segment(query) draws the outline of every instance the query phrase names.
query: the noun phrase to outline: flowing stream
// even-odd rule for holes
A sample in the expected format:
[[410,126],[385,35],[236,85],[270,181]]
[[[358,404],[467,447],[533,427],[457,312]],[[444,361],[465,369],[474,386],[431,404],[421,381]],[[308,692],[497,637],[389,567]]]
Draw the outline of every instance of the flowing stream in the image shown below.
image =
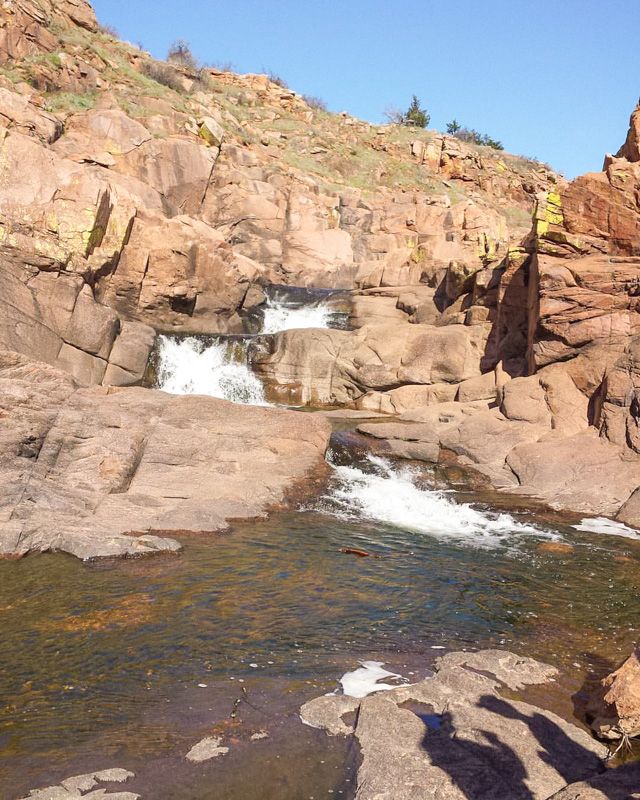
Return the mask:
[[[297,710],[306,699],[339,689],[353,693],[368,692],[376,680],[413,682],[429,676],[436,655],[455,648],[503,647],[553,663],[563,670],[557,682],[543,689],[553,709],[571,719],[571,693],[579,697],[588,674],[604,674],[632,649],[640,613],[640,541],[633,531],[611,523],[513,507],[499,511],[489,505],[495,499],[443,487],[429,470],[397,466],[375,457],[345,461],[343,453],[323,497],[309,507],[250,523],[235,523],[230,533],[184,537],[181,557],[87,563],[57,555],[37,554],[16,562],[0,561],[0,697],[0,785],[11,800],[75,774],[115,766],[134,770],[137,777],[122,788],[158,800],[253,800],[260,785],[260,800],[296,800],[325,797],[353,798],[357,753],[350,742],[301,725]],[[156,385],[175,393],[199,392],[246,403],[264,404],[264,392],[244,360],[246,337],[160,337]],[[184,760],[185,753],[204,736],[220,736],[229,754],[195,766]],[[265,310],[264,327],[319,319],[327,309],[288,310],[275,306]]]
[[[264,800],[289,800],[327,796],[352,797],[353,762],[348,741],[300,725],[296,711],[304,700],[337,689],[339,679],[368,661],[411,682],[427,677],[436,655],[453,648],[506,647],[553,663],[563,669],[561,680],[544,691],[578,692],[592,668],[602,673],[630,651],[639,617],[640,542],[574,530],[566,519],[512,511],[507,515],[484,509],[480,497],[470,506],[455,503],[457,496],[420,487],[417,476],[385,476],[379,465],[363,464],[338,470],[325,498],[308,510],[273,515],[269,520],[236,524],[228,534],[184,538],[184,554],[178,558],[87,563],[57,555],[35,555],[16,562],[0,562],[0,615],[4,640],[0,653],[0,748],[0,782],[10,800],[74,774],[115,765],[133,770],[138,777],[125,788],[159,800],[250,800],[259,782]],[[197,767],[184,761],[185,752],[204,736],[221,736],[230,754]],[[571,716],[565,700],[549,695],[555,711]],[[372,487],[388,499],[369,509]],[[369,558],[342,552],[343,548],[370,552]]]

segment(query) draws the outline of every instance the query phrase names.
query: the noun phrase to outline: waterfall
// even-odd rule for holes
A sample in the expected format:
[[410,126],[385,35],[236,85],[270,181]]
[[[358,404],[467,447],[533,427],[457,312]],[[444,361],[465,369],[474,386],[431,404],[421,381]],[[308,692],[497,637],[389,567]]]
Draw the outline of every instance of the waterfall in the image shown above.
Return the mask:
[[350,293],[344,290],[325,290],[319,289],[273,285],[266,288],[267,301],[261,311],[262,321],[260,333],[271,334],[286,330],[301,328],[345,328],[348,324],[348,314]]
[[294,306],[282,304],[272,300],[268,300],[265,308],[261,333],[270,334],[298,328],[328,328],[332,312],[327,306],[322,304],[303,306]]
[[157,338],[155,352],[152,357],[156,368],[154,387],[173,394],[200,394],[221,398],[237,403],[255,405],[268,405],[262,383],[252,372],[247,357],[247,341],[256,335],[271,334],[296,328],[315,328],[344,327],[348,319],[345,304],[350,293],[340,290],[324,290],[282,286],[271,286],[266,289],[267,300],[263,307],[246,316],[244,322],[245,330],[253,332],[242,335],[218,335],[181,337],[161,335]]
[[244,342],[236,340],[209,341],[193,337],[178,339],[160,335],[157,344],[157,367],[155,387],[172,394],[202,394],[224,399],[237,403],[255,405],[267,405],[262,384],[243,360]]
[[323,498],[323,510],[347,520],[364,519],[480,548],[489,548],[512,543],[515,534],[532,534],[542,538],[559,538],[556,534],[518,522],[510,514],[482,511],[466,503],[458,503],[448,497],[446,492],[420,486],[418,474],[410,468],[393,466],[383,459],[369,455],[363,469],[352,466],[334,466],[334,483],[328,495]]

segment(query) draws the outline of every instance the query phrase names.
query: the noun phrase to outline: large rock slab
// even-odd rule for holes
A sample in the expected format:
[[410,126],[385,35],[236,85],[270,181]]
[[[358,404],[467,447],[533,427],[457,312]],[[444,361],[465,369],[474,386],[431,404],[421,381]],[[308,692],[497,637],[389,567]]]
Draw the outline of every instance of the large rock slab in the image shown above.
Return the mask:
[[487,332],[483,326],[457,326],[439,327],[398,322],[390,324],[366,325],[355,331],[305,329],[285,331],[263,340],[265,347],[254,349],[252,360],[257,372],[263,376],[274,393],[290,390],[302,404],[325,405],[342,404],[355,400],[371,390],[390,390],[406,385],[454,384],[479,375]]
[[226,529],[229,520],[259,517],[313,489],[313,478],[325,475],[324,457],[331,427],[326,419],[273,408],[242,406],[203,396],[178,397],[142,388],[106,388],[80,389],[66,373],[11,353],[2,353],[0,360],[0,394],[2,398],[0,472],[0,554],[19,555],[34,550],[60,550],[85,558],[116,555],[136,555],[180,549],[175,541],[155,535],[186,531],[214,531]]
[[260,273],[260,267],[249,259],[235,255],[222,234],[198,220],[183,216],[167,220],[161,217],[148,215],[145,219],[135,220],[130,239],[124,248],[116,268],[98,283],[98,296],[126,319],[136,319],[160,329],[200,333],[225,332],[241,332],[242,326],[236,311],[241,307],[250,284]]
[[[549,798],[570,783],[597,775],[608,751],[585,732],[549,711],[501,695],[504,686],[516,691],[528,684],[544,683],[557,673],[553,667],[503,651],[490,650],[473,653],[450,653],[436,662],[436,676],[415,684],[371,695],[361,700],[354,728],[362,756],[357,779],[357,800],[418,800],[426,797],[441,800],[525,800]],[[308,702],[301,710],[302,718],[335,734],[350,733],[340,718],[357,704],[336,694]]]
[[553,796],[552,800],[638,800],[640,796],[640,763],[634,762],[614,769],[610,769],[603,775],[569,785]]

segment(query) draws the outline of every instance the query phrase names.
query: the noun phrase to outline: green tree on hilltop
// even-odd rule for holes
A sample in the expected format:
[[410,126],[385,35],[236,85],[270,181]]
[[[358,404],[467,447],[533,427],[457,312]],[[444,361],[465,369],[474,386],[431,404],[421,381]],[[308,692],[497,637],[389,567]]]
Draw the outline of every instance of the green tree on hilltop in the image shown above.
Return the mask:
[[415,93],[413,96],[412,102],[407,112],[402,115],[402,124],[415,127],[426,128],[430,122],[430,117],[425,110],[420,107],[420,103]]

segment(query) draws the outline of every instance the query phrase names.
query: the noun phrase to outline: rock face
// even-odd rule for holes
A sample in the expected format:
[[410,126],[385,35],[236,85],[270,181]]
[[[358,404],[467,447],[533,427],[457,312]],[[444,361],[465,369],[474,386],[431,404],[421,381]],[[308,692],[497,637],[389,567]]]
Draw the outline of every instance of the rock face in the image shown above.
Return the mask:
[[361,397],[368,391],[386,391],[406,384],[433,385],[445,382],[458,383],[480,375],[480,366],[486,335],[485,328],[456,326],[438,328],[426,325],[389,323],[381,325],[367,325],[352,333],[342,331],[313,329],[286,331],[269,340],[272,351],[264,353],[258,345],[252,359],[256,370],[272,388],[273,397],[282,397],[285,390],[291,399],[315,405],[343,404]]
[[[165,332],[208,333],[241,331],[239,312],[255,286],[269,282],[326,287],[374,288],[439,281],[452,263],[455,285],[506,253],[510,237],[507,210],[527,214],[535,193],[556,177],[534,162],[526,165],[486,149],[478,151],[446,136],[406,144],[392,128],[380,130],[343,115],[319,120],[301,97],[272,83],[266,76],[237,76],[212,70],[195,74],[175,65],[155,63],[147,54],[100,31],[91,6],[83,0],[8,1],[0,10],[0,64],[8,66],[0,80],[0,277],[5,290],[0,295],[0,345],[67,370],[85,385],[128,385],[140,383],[152,340],[146,325]],[[362,178],[371,154],[380,162],[367,179],[378,191],[370,196],[348,185],[350,176]],[[400,192],[392,173],[415,169],[414,181]],[[503,214],[494,211],[493,197],[504,189],[511,205]],[[342,163],[330,149],[346,142],[352,154]],[[433,177],[441,193],[428,194],[420,189],[426,177]],[[443,182],[458,181],[458,202],[452,203]],[[305,152],[309,162],[305,172],[296,165]],[[328,171],[336,188],[326,188]]]
[[303,479],[322,476],[330,428],[327,420],[269,408],[239,406],[209,397],[175,397],[145,388],[79,388],[69,374],[11,352],[0,355],[1,455],[0,554],[17,556],[33,550],[60,550],[84,558],[117,555],[137,555],[180,550],[175,540],[160,538],[157,534],[224,530],[229,520],[259,517],[310,489],[296,486]]
[[[542,497],[557,506],[616,516],[630,524],[640,524],[638,310],[640,251],[638,110],[634,111],[627,140],[616,156],[607,156],[603,170],[567,183],[540,164],[429,131],[408,132],[400,126],[373,126],[345,115],[318,114],[303,98],[262,76],[193,69],[158,61],[102,31],[85,0],[6,0],[0,14],[0,347],[66,372],[81,387],[140,385],[156,333],[241,333],[241,312],[263,301],[267,283],[352,290],[352,331],[288,331],[256,344],[251,355],[273,401],[298,404],[345,405],[359,410],[402,416],[403,430],[388,427],[387,451],[409,458],[456,459],[501,487]],[[380,439],[382,427],[365,432]]]
[[[441,270],[431,251],[418,270],[377,272],[375,280],[360,279],[361,294],[354,299],[354,333],[336,336],[300,331],[278,337],[268,352],[256,355],[257,368],[266,378],[274,395],[290,388],[303,403],[347,403],[360,409],[400,415],[398,424],[363,424],[360,431],[383,442],[382,450],[399,457],[450,462],[453,453],[458,462],[483,474],[494,486],[543,499],[554,507],[617,517],[628,524],[640,525],[640,469],[637,343],[639,339],[638,272],[640,265],[640,163],[637,152],[639,110],[634,112],[627,141],[617,157],[607,157],[604,173],[584,176],[539,196],[532,232],[504,256],[489,247],[483,264],[452,262]],[[310,364],[321,364],[322,382],[314,384]]]
[[[354,733],[360,744],[362,761],[357,773],[357,800],[402,800],[428,796],[454,800],[480,800],[512,798],[548,798],[572,783],[600,773],[607,749],[594,741],[588,734],[550,712],[522,702],[504,698],[500,693],[501,688],[519,689],[528,684],[543,683],[557,673],[553,667],[503,651],[490,650],[473,653],[451,653],[436,661],[436,676],[410,686],[372,694],[361,701],[332,694],[307,703],[301,710],[302,721],[323,727],[333,734]],[[355,728],[349,728],[340,718],[357,707]]]

